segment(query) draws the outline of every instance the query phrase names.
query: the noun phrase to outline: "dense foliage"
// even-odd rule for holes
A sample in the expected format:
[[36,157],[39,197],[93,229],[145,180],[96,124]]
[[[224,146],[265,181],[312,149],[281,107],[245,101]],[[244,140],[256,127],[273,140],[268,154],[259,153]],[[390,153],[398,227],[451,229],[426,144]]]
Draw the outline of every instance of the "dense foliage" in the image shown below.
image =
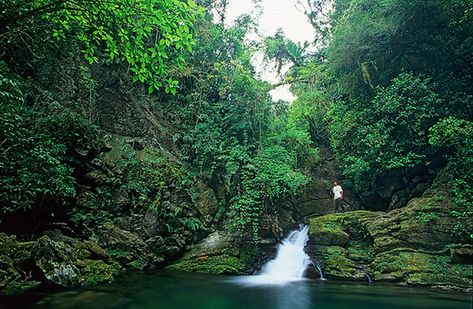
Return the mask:
[[173,122],[178,129],[173,138],[187,158],[198,170],[199,176],[206,181],[215,191],[230,222],[231,229],[250,233],[254,239],[258,239],[262,213],[277,213],[279,203],[298,192],[308,180],[303,165],[316,155],[310,147],[311,142],[309,134],[295,126],[291,126],[285,117],[279,117],[268,94],[270,88],[267,83],[255,79],[251,61],[252,49],[243,43],[246,33],[252,26],[252,20],[244,16],[232,27],[228,28],[208,22],[199,24],[199,39],[196,45],[193,60],[189,62],[188,72],[182,81],[183,89],[176,97],[165,103],[164,107],[174,116]]
[[[122,189],[130,193],[129,212],[154,212],[166,225],[166,233],[202,230],[204,223],[182,205],[165,208],[163,199],[172,194],[195,198],[192,186],[200,182],[211,189],[218,203],[218,211],[211,224],[250,236],[255,240],[260,236],[263,218],[276,221],[283,204],[297,196],[311,180],[310,176],[319,159],[318,146],[334,153],[349,186],[361,192],[373,189],[380,178],[388,178],[392,173],[417,167],[429,167],[442,158],[452,170],[451,193],[459,207],[452,217],[465,218],[471,215],[471,130],[473,93],[472,2],[455,0],[424,1],[374,0],[297,1],[317,31],[315,50],[288,40],[281,31],[255,45],[246,40],[248,33],[258,26],[252,16],[242,16],[231,25],[224,23],[228,1],[140,0],[86,1],[78,0],[0,1],[0,42],[2,63],[0,85],[0,185],[1,217],[57,207],[72,209],[90,179],[84,176],[92,167],[107,133],[99,115],[91,116],[92,112],[107,110],[92,106],[99,90],[118,101],[120,96],[133,97],[152,120],[143,137],[153,146],[138,159],[132,150],[122,169],[110,167],[116,175],[96,186],[95,207],[71,210],[71,220],[77,224],[93,224],[92,215],[113,218],[113,207],[99,201]],[[294,103],[272,102],[268,92],[272,86],[258,79],[252,63],[257,47],[265,51],[266,61],[274,61],[278,72],[293,65],[286,78],[297,98]],[[39,75],[58,65],[58,71],[69,65],[74,72],[65,86],[70,96],[59,94],[63,85]],[[124,119],[135,112],[121,109]]]
[[[287,117],[287,103],[273,104],[269,95],[270,84],[256,79],[252,59],[255,48],[244,39],[255,23],[251,17],[243,16],[230,27],[224,26],[226,1],[197,1],[206,8],[205,14],[193,1],[118,1],[39,1],[6,3],[3,11],[0,43],[6,48],[5,61],[16,76],[5,71],[2,87],[2,157],[1,174],[7,176],[2,179],[1,212],[33,216],[32,220],[42,220],[27,212],[39,208],[47,214],[55,207],[63,207],[63,219],[72,221],[75,226],[91,226],[96,218],[101,223],[112,220],[118,208],[112,203],[114,192],[127,191],[129,212],[151,213],[166,224],[162,231],[168,235],[186,230],[193,232],[203,228],[202,218],[189,211],[189,197],[194,200],[200,193],[193,186],[201,181],[215,192],[219,207],[214,224],[242,233],[255,240],[260,237],[262,216],[267,215],[277,218],[281,203],[294,197],[309,181],[309,172],[317,158],[310,134]],[[120,159],[111,165],[98,159],[90,163],[100,151],[100,143],[110,144],[110,138],[97,128],[94,121],[100,121],[100,115],[91,115],[101,107],[93,105],[100,87],[111,87],[95,72],[105,70],[119,80],[121,92],[138,93],[143,105],[148,100],[166,114],[173,145],[178,151],[169,156],[153,148],[137,155],[124,144],[113,144],[110,157]],[[62,95],[55,89],[44,91],[38,88],[51,86],[28,81],[20,77],[33,77],[42,68],[67,61],[76,62],[79,51],[87,61],[74,66],[79,69]],[[93,173],[85,175],[99,163],[114,171],[96,181]],[[131,81],[140,81],[149,87],[146,91],[123,80],[130,71],[132,76]],[[286,41],[289,53],[301,52],[302,48]],[[276,47],[281,35],[267,41],[267,48]],[[38,36],[22,49],[23,36]],[[33,72],[24,73],[24,67],[33,67]],[[182,162],[178,165],[172,157],[177,155]],[[16,62],[20,54],[26,56],[20,63]],[[87,193],[91,183],[95,188],[93,193]],[[97,149],[96,153],[88,154],[91,148]],[[152,95],[146,93],[162,89]]]
[[93,146],[95,142],[96,128],[85,121],[82,116],[56,103],[43,105],[41,109],[30,108],[25,103],[25,97],[18,82],[6,75],[0,75],[0,102],[2,107],[0,113],[0,143],[1,147],[0,160],[1,187],[0,198],[1,207],[0,214],[10,213],[29,210],[34,205],[42,207],[46,203],[55,203],[64,204],[67,199],[75,196],[75,187],[72,167],[68,163],[68,155],[75,149],[87,149]]
[[[433,148],[428,141],[430,128],[445,117],[452,116],[468,122],[472,117],[472,41],[473,26],[467,22],[472,6],[471,1],[381,1],[341,1],[334,1],[332,9],[324,13],[330,20],[330,38],[327,47],[323,49],[305,65],[293,69],[287,80],[294,81],[293,90],[301,94],[293,107],[294,116],[310,124],[309,129],[321,135],[328,134],[332,147],[340,161],[345,175],[361,190],[367,190],[377,178],[397,169],[429,164],[436,157],[445,153],[446,148]],[[316,10],[311,13],[323,14],[323,10]],[[316,6],[310,0],[307,7]],[[303,111],[312,111],[305,115]]]
[[452,182],[450,189],[458,208],[451,216],[461,219],[455,233],[464,235],[470,228],[464,218],[471,215],[472,206],[471,195],[471,126],[473,115],[473,65],[473,25],[471,21],[473,1],[399,1],[395,0],[377,1],[366,0],[302,1],[300,3],[319,34],[324,32],[326,40],[315,55],[305,55],[304,65],[295,64],[286,78],[292,85],[292,90],[299,96],[290,109],[290,119],[304,126],[320,144],[329,141],[346,178],[346,184],[362,193],[374,189],[381,179],[388,179],[397,172],[434,165],[443,160],[447,161]]
[[18,44],[26,43],[22,35],[26,34],[28,38],[38,35],[47,40],[51,45],[69,43],[73,40],[79,42],[85,58],[91,63],[104,61],[108,63],[118,62],[126,62],[133,76],[133,81],[139,81],[146,84],[150,92],[164,88],[166,92],[176,93],[177,82],[175,72],[183,67],[185,54],[191,51],[194,44],[193,25],[202,12],[194,1],[173,0],[169,1],[155,0],[151,1],[135,0],[94,1],[74,0],[49,1],[41,0],[33,1],[0,1],[2,26],[0,27],[1,45],[11,45],[10,40],[19,41]]
[[410,167],[427,163],[432,154],[428,140],[428,130],[440,117],[443,101],[433,90],[429,80],[404,73],[395,78],[387,88],[379,88],[375,96],[368,105],[360,99],[353,100],[348,102],[336,102],[327,116],[329,120],[329,130],[332,137],[332,146],[339,156],[345,168],[345,174],[353,178],[356,184],[361,188],[371,184],[369,183],[375,179],[369,179],[387,171],[405,167]]

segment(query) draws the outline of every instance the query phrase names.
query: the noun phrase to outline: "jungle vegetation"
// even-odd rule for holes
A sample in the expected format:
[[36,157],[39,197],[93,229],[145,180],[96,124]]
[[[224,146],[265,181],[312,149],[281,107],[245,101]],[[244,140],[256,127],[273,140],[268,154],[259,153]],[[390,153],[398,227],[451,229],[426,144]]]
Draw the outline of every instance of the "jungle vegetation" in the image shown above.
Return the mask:
[[[427,166],[438,161],[451,167],[454,184],[450,189],[459,208],[451,215],[465,218],[473,216],[473,2],[469,0],[405,1],[397,0],[298,0],[319,35],[305,45],[292,42],[281,31],[258,42],[246,40],[247,35],[259,26],[253,16],[243,15],[230,26],[225,24],[226,1],[214,0],[109,0],[105,1],[59,0],[2,0],[0,5],[0,219],[4,225],[19,221],[38,222],[47,212],[62,212],[61,220],[72,220],[68,216],[78,192],[78,158],[86,161],[105,148],[104,138],[108,133],[90,107],[92,102],[97,103],[98,71],[108,71],[118,76],[125,87],[144,100],[150,100],[172,128],[172,141],[191,174],[200,179],[216,192],[223,219],[228,229],[247,233],[258,239],[262,213],[274,212],[306,187],[319,160],[318,147],[327,144],[333,151],[348,185],[359,192],[372,188],[376,180],[400,169]],[[279,67],[290,62],[293,66],[284,78],[297,98],[294,103],[272,102],[268,93],[272,86],[258,78],[251,58],[256,52],[264,52],[267,60]],[[71,66],[78,82],[66,90],[50,87],[48,70]],[[64,96],[66,91],[77,95]]]

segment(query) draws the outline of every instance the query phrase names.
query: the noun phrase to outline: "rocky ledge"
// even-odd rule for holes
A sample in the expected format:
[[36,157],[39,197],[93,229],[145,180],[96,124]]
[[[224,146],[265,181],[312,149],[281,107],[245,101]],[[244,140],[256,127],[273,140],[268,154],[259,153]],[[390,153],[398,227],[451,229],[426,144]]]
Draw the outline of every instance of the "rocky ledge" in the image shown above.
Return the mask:
[[326,277],[335,279],[352,280],[367,280],[399,282],[403,284],[428,286],[467,291],[472,291],[472,266],[473,248],[470,235],[458,235],[458,224],[468,225],[468,218],[453,218],[452,211],[458,210],[458,206],[453,203],[447,192],[448,180],[441,175],[430,189],[425,192],[421,197],[412,199],[406,207],[388,212],[355,211],[338,214],[331,214],[309,219],[310,225],[310,251],[320,261]]

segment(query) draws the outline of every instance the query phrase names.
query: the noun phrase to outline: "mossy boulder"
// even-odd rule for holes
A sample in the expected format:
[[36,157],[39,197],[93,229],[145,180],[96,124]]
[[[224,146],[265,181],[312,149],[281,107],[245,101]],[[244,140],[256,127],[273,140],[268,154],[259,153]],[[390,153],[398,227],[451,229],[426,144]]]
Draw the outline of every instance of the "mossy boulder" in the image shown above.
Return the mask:
[[156,267],[162,264],[164,260],[163,256],[154,252],[150,246],[138,235],[129,231],[120,228],[112,224],[105,224],[95,231],[95,234],[93,238],[101,248],[105,248],[106,254],[126,268],[130,268],[138,270],[142,270],[147,268]]
[[42,271],[45,277],[50,281],[58,285],[65,287],[71,287],[80,286],[81,282],[80,272],[78,268],[75,264],[77,257],[74,249],[67,244],[61,241],[53,241],[47,236],[42,236],[35,244],[32,250],[33,257],[37,265]]
[[343,229],[338,219],[335,215],[328,215],[321,218],[323,219],[317,218],[311,221],[310,225],[311,235],[316,243],[322,245],[337,245],[344,246],[348,242],[349,236]]
[[311,238],[316,244],[323,245],[337,245],[344,246],[347,244],[351,234],[360,232],[365,229],[363,226],[366,221],[378,215],[377,213],[366,211],[356,211],[352,212],[339,214],[331,214],[320,217],[311,218],[309,225],[310,225],[310,232]]
[[357,273],[354,262],[348,258],[348,250],[343,247],[334,245],[332,246],[322,246],[318,247],[319,253],[323,258],[323,262],[322,266],[326,275],[330,278],[349,279],[355,277]]
[[81,277],[82,281],[82,285],[95,285],[99,283],[107,283],[113,281],[114,269],[103,261],[101,260],[84,260],[77,263],[80,268]]
[[247,265],[238,258],[233,256],[223,255],[217,256],[201,256],[193,258],[186,258],[182,259],[175,263],[167,267],[168,270],[188,272],[195,272],[215,274],[241,274],[246,266]]
[[42,272],[47,280],[52,283],[65,287],[74,287],[82,285],[93,285],[99,283],[109,282],[113,280],[113,275],[118,273],[117,267],[106,251],[97,244],[91,241],[81,241],[68,237],[56,232],[57,233],[49,233],[51,236],[46,235],[37,240],[32,249],[32,257],[36,265]]
[[4,233],[0,233],[0,295],[12,295],[22,293],[34,287],[38,286],[40,282],[32,279],[28,273],[21,270],[27,264],[31,261],[31,249],[33,245],[33,242],[21,242],[17,241],[15,236],[8,236]]
[[50,283],[65,287],[75,287],[83,285],[92,285],[100,283],[110,282],[122,269],[121,265],[112,259],[102,247],[90,240],[83,241],[63,235],[58,231],[47,231],[44,236],[35,241],[29,242],[17,241],[15,236],[10,236],[0,233],[0,295],[12,295],[22,293],[43,283]]
[[242,274],[247,266],[240,253],[240,248],[235,243],[235,239],[230,235],[217,231],[208,236],[208,237],[196,245],[180,259],[166,268],[172,270],[190,272],[199,272],[217,274]]
[[422,285],[437,285],[465,287],[470,287],[472,282],[471,279],[472,274],[470,265],[452,263],[450,257],[446,255],[418,252],[408,248],[400,248],[395,250],[390,251],[377,255],[373,263],[373,275],[379,280],[403,281],[409,284]]
[[36,280],[32,280],[29,278],[25,278],[25,275],[19,272],[16,268],[12,267],[12,263],[8,263],[4,256],[0,256],[1,261],[0,262],[0,294],[5,296],[19,294],[23,293],[34,287],[39,286],[40,282]]

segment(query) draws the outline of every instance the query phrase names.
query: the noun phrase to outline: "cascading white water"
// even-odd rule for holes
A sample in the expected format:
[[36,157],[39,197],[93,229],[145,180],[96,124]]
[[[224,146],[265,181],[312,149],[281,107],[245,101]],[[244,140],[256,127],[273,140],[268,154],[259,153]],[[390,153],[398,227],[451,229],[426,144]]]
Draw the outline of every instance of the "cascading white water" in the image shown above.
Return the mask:
[[289,235],[278,247],[276,258],[263,266],[261,273],[262,276],[265,276],[281,278],[289,278],[298,279],[302,278],[305,270],[310,263],[310,257],[305,253],[304,248],[308,240],[308,226],[304,226],[300,231],[292,231]]
[[308,255],[305,253],[304,248],[308,240],[308,226],[304,226],[299,230],[292,231],[282,242],[278,247],[276,257],[264,265],[260,275],[240,278],[237,281],[252,285],[263,284],[284,284],[290,282],[304,280],[303,274],[307,267],[312,263]]

